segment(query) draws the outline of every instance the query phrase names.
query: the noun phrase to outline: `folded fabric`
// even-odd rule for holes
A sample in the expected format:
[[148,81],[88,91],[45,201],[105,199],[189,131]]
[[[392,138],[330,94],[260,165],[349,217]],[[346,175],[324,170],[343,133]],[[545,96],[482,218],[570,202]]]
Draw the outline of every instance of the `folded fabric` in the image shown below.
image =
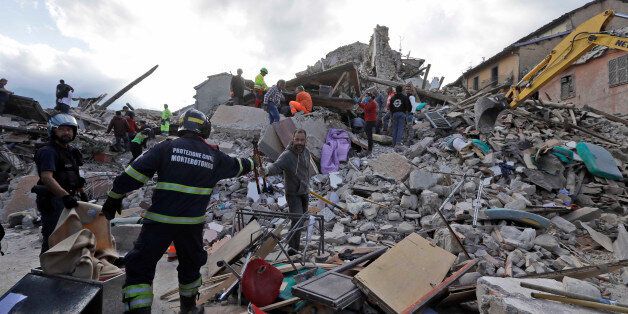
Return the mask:
[[88,229],[83,229],[69,236],[58,243],[40,256],[40,263],[45,274],[56,274],[67,275],[87,279],[98,279],[100,270],[102,264],[99,265],[99,261],[93,257],[96,240],[93,234]]
[[89,203],[79,202],[79,207],[72,209],[64,209],[60,216],[56,228],[49,238],[49,244],[51,248],[40,257],[40,262],[45,273],[54,274],[61,274],[90,279],[97,279],[101,276],[108,277],[122,273],[120,269],[110,263],[119,257],[111,233],[109,221],[102,215],[101,206]]

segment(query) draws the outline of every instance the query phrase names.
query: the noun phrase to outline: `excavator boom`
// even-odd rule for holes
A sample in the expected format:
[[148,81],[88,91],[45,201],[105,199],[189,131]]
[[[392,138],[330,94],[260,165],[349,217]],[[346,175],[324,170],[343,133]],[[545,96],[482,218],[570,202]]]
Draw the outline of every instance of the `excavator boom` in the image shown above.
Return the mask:
[[481,132],[490,132],[500,112],[507,107],[511,109],[515,108],[575,62],[583,55],[598,45],[620,50],[628,51],[628,38],[602,32],[604,28],[614,16],[627,17],[623,14],[615,14],[611,9],[594,16],[577,27],[569,34],[538,64],[531,70],[515,85],[511,86],[505,95],[498,99],[486,97],[479,98],[475,105],[475,116],[476,128]]

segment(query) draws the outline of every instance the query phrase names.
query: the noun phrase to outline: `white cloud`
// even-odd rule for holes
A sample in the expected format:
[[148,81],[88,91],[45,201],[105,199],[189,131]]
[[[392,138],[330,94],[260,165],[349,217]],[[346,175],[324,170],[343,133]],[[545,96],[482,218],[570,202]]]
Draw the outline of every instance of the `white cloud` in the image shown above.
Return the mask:
[[[10,79],[10,85],[31,84],[31,89],[52,89],[58,77],[63,77],[76,88],[78,95],[89,97],[105,92],[111,94],[156,64],[160,65],[156,72],[129,92],[119,103],[129,101],[139,107],[158,108],[165,102],[175,109],[193,103],[194,86],[203,81],[207,75],[243,68],[246,76],[252,78],[262,66],[269,68],[269,83],[281,78],[289,79],[336,47],[359,41],[367,43],[376,24],[389,26],[391,47],[398,49],[401,42],[404,55],[410,50],[412,56],[426,59],[432,66],[430,76],[445,75],[448,82],[456,79],[469,65],[479,63],[482,57],[489,57],[511,43],[563,13],[581,5],[586,1],[496,0],[461,1],[453,0],[429,1],[347,1],[297,0],[235,1],[87,0],[47,0],[46,5],[61,35],[85,41],[87,49],[75,48],[63,51],[44,45],[24,45],[5,36],[0,36],[0,71]],[[19,61],[20,72],[9,70]],[[23,74],[30,79],[21,80]]]

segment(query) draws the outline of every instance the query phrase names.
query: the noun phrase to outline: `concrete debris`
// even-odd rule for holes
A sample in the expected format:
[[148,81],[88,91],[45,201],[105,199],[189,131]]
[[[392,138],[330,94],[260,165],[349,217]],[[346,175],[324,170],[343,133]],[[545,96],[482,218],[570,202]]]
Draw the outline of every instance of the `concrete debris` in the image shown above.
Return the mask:
[[[566,313],[591,312],[580,307],[531,298],[531,290],[518,286],[522,281],[594,297],[627,295],[628,268],[602,275],[571,278],[562,275],[565,271],[628,259],[628,187],[624,181],[598,175],[594,161],[579,153],[577,145],[604,149],[607,163],[625,178],[628,174],[628,129],[621,114],[612,117],[564,104],[552,107],[541,104],[517,108],[501,115],[495,129],[488,135],[477,132],[471,107],[476,97],[460,86],[429,88],[426,80],[430,65],[425,60],[402,55],[390,47],[387,27],[377,26],[368,44],[356,43],[336,49],[289,81],[286,100],[294,100],[293,88],[302,84],[314,96],[312,113],[291,115],[288,104],[279,105],[283,120],[270,126],[267,111],[252,106],[232,105],[222,92],[230,75],[211,77],[196,88],[209,96],[197,100],[211,117],[213,131],[207,141],[231,156],[250,157],[256,140],[263,164],[276,160],[289,144],[294,130],[301,128],[307,131],[307,147],[313,157],[306,161],[311,173],[310,190],[326,197],[332,204],[311,197],[304,218],[313,223],[301,233],[297,267],[322,271],[345,265],[385,247],[393,251],[397,268],[378,269],[381,279],[366,278],[361,287],[354,272],[337,272],[362,301],[347,306],[354,312],[404,310],[408,306],[446,292],[456,299],[456,288],[476,286],[477,309],[482,313]],[[284,243],[291,231],[281,223],[290,220],[282,176],[266,177],[269,188],[258,190],[253,174],[220,181],[213,189],[205,220],[203,240],[211,256],[225,245],[235,245],[239,250],[226,261],[239,267],[245,263],[246,251],[273,262],[287,280],[296,281],[288,260],[269,234],[275,231]],[[47,140],[45,117],[56,112],[48,109],[31,113],[1,113],[0,118],[0,220],[11,229],[11,242],[40,227],[40,218],[32,189],[38,180],[33,161],[33,150]],[[114,112],[95,108],[104,94],[70,110],[82,126],[75,142],[85,157],[85,194],[92,203],[102,204],[115,176],[125,169],[132,155],[110,149],[114,140],[103,133]],[[376,133],[372,150],[367,152],[364,132],[349,122],[362,112],[353,110],[355,97],[363,96],[363,91],[386,97],[385,88],[403,84],[407,92],[425,107],[409,115],[400,146],[391,147],[390,124]],[[130,250],[141,229],[141,216],[151,204],[156,181],[149,180],[144,187],[127,194],[123,202],[124,212],[111,223],[117,249],[122,252]],[[339,161],[337,172],[319,174],[323,146],[331,128],[349,131],[352,144],[346,161]],[[407,288],[385,277],[389,273],[402,278],[423,274],[434,275],[433,281],[420,280],[422,294],[409,296],[404,304],[394,304],[393,296],[383,292],[369,293],[368,285]],[[235,275],[223,274],[212,264],[213,278],[203,278],[201,302],[208,303],[238,281]],[[135,120],[145,120],[154,133],[147,148],[167,137],[160,135],[160,112],[137,108]],[[246,249],[252,237],[235,241],[249,223],[259,223],[255,236],[265,239]],[[437,112],[447,119],[448,129],[434,128],[425,115]],[[390,262],[380,253],[368,266],[353,268],[362,272],[379,263]],[[291,287],[282,290],[277,302],[292,302]],[[410,269],[398,262],[411,259],[426,263]],[[226,303],[236,303],[234,293],[226,293]],[[22,102],[19,107],[37,109],[33,102]],[[176,135],[177,124],[172,122],[170,136]],[[440,269],[438,275],[421,265]],[[437,252],[445,261],[424,252]],[[566,127],[568,120],[582,128]],[[245,94],[245,103],[250,103],[253,95]],[[522,278],[537,276],[562,280]],[[445,297],[440,306],[450,305]]]

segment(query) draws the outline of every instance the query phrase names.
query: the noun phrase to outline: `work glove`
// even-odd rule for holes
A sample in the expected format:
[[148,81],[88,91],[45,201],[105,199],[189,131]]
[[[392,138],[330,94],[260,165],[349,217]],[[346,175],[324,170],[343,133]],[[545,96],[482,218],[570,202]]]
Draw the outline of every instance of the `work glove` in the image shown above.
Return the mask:
[[121,215],[122,205],[122,198],[116,199],[117,198],[108,197],[105,202],[102,208],[102,211],[105,216],[108,220],[112,220],[115,216],[116,212]]
[[75,196],[70,195],[66,195],[62,197],[62,201],[66,209],[70,209],[78,207],[78,203],[76,198],[75,197]]

